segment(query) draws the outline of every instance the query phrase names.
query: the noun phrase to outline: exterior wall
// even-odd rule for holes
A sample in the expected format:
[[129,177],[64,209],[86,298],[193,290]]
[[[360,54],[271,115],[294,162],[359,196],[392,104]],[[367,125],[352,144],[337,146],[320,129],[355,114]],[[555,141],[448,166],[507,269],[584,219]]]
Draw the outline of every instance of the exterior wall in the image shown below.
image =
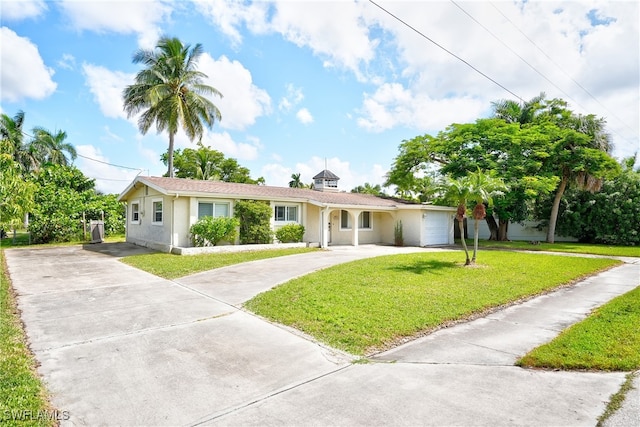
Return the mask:
[[191,246],[190,227],[192,224],[190,221],[190,202],[191,198],[181,197],[172,199],[173,207],[172,212],[173,210],[173,246],[186,247]]
[[317,206],[308,204],[304,204],[303,209],[305,213],[303,218],[306,222],[302,224],[305,226],[305,233],[303,239],[304,242],[313,243],[320,243],[321,239],[321,209]]
[[[385,228],[389,222],[388,218],[390,214],[383,212],[379,212],[371,211],[371,229],[358,229],[358,244],[364,244],[387,243],[383,238],[388,238],[388,233]],[[330,215],[331,221],[331,245],[351,245],[353,241],[353,223],[357,225],[358,217],[351,218],[352,224],[352,229],[345,229],[341,228],[341,209],[336,209],[331,211]],[[359,211],[357,211],[359,216]]]
[[[545,241],[548,229],[545,227],[540,230],[537,229],[538,222],[534,221],[526,221],[522,224],[516,223],[509,223],[508,236],[510,240],[537,241]],[[490,232],[485,220],[479,222],[479,239],[488,239],[490,236]],[[576,242],[579,240],[575,238],[555,235],[555,241]],[[473,237],[474,220],[470,220],[468,223],[468,228],[469,238]]]
[[[171,242],[171,221],[173,220],[171,212],[171,198],[165,196],[150,188],[144,186],[134,191],[127,202],[127,218],[126,241],[150,247],[155,249],[164,250],[170,246]],[[153,201],[162,201],[163,209],[163,216],[161,225],[153,222]],[[136,224],[131,221],[131,207],[134,202],[139,202],[139,220]]]
[[404,246],[420,246],[422,229],[422,213],[418,210],[411,210],[409,211],[398,211],[396,219],[398,221],[402,221]]

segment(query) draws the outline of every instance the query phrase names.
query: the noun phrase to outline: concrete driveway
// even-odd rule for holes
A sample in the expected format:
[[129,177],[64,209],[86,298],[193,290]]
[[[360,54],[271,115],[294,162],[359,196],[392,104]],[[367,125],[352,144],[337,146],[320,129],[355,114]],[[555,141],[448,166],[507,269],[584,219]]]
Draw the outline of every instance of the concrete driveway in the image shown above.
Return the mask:
[[[568,307],[564,316],[555,314],[552,304],[560,307],[576,296],[569,293],[547,298],[549,304],[523,306],[520,317],[504,312],[467,324],[416,341],[376,357],[368,364],[352,364],[351,356],[323,346],[290,329],[267,322],[239,309],[240,304],[254,295],[292,277],[351,260],[398,251],[394,248],[366,246],[303,254],[228,267],[170,281],[143,272],[117,261],[119,256],[144,249],[124,244],[5,250],[5,255],[31,346],[40,364],[39,370],[51,393],[54,407],[71,415],[62,425],[519,425],[594,425],[609,398],[625,380],[622,373],[573,373],[524,370],[513,366],[516,355],[553,337],[561,328],[584,317],[590,309],[638,285],[640,264],[627,264],[577,286],[595,291],[583,293],[579,304]],[[487,357],[464,357],[486,349]],[[419,248],[400,248],[401,251],[425,251]],[[510,329],[508,340],[500,337]]]

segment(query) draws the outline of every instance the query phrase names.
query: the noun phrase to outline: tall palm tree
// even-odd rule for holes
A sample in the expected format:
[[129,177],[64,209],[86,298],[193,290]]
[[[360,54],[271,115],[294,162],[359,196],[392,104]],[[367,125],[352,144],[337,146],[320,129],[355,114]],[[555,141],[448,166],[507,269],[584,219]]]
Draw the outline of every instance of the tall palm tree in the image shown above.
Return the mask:
[[508,123],[518,123],[522,125],[533,122],[538,112],[544,108],[544,103],[546,96],[544,92],[540,92],[542,93],[528,101],[519,102],[511,100],[502,100],[491,102],[495,117],[502,119]]
[[14,161],[22,165],[23,150],[25,149],[24,142],[24,134],[22,129],[24,121],[24,111],[19,111],[13,118],[5,114],[0,115],[0,133],[1,153],[10,155]]
[[37,127],[33,129],[34,138],[30,144],[34,152],[39,158],[39,163],[49,163],[67,166],[77,158],[77,152],[75,148],[72,144],[65,142],[67,136],[66,132],[59,130],[53,133],[41,127]]
[[493,196],[499,194],[508,189],[502,180],[485,173],[479,169],[475,172],[469,173],[464,179],[468,187],[468,192],[467,197],[471,200],[475,201],[476,204],[473,210],[474,224],[474,249],[471,264],[475,264],[478,249],[479,227],[479,222],[486,217],[486,213],[485,202],[490,208],[493,204]]
[[467,177],[461,177],[455,179],[445,175],[441,180],[439,184],[439,188],[442,194],[443,199],[457,204],[456,218],[458,221],[460,231],[461,241],[466,257],[465,266],[471,264],[468,250],[465,239],[464,226],[464,219],[466,215],[466,207],[469,196],[469,187]]
[[174,137],[181,127],[192,141],[203,136],[203,123],[211,128],[216,120],[221,121],[221,114],[217,107],[205,96],[209,95],[222,97],[221,93],[213,87],[203,84],[203,80],[207,75],[197,70],[197,62],[203,51],[201,43],[194,46],[185,45],[177,38],[162,37],[158,42],[155,50],[138,50],[133,57],[133,64],[141,63],[146,67],[136,74],[135,83],[125,88],[123,94],[125,111],[129,117],[142,113],[138,121],[139,130],[145,135],[154,123],[157,131],[162,132],[166,130],[169,134],[168,163],[168,177],[174,177],[173,162]]

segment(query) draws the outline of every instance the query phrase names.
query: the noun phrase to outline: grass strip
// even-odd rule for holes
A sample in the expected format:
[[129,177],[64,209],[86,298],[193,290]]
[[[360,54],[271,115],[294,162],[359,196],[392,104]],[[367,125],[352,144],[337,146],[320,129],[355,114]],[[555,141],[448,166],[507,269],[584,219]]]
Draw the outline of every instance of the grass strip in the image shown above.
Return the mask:
[[610,418],[613,414],[621,408],[625,400],[626,396],[629,391],[633,389],[634,374],[632,372],[626,376],[626,379],[619,391],[612,395],[604,413],[598,418],[598,422],[595,427],[603,427],[606,420]]
[[612,300],[595,310],[589,317],[565,330],[554,340],[533,350],[516,362],[520,366],[555,369],[578,370],[632,371],[640,368],[640,286],[633,290]]
[[35,369],[36,363],[34,358],[29,351],[16,307],[16,303],[11,292],[10,282],[7,274],[3,251],[0,249],[0,425],[7,426],[51,426],[56,425],[55,416],[49,405],[46,390]]
[[286,248],[282,249],[273,249],[222,253],[204,254],[183,256],[179,255],[163,253],[159,253],[135,255],[122,258],[121,261],[127,264],[166,279],[173,279],[204,271],[240,263],[283,256],[312,252],[319,250],[316,248]]
[[[640,257],[640,246],[612,246],[597,244],[588,244],[568,242],[558,242],[554,243],[538,242],[535,245],[528,241],[512,241],[504,242],[483,240],[479,242],[479,246],[484,248],[507,249],[559,252],[570,253],[577,253],[610,256]],[[468,244],[473,245],[473,241],[468,239]]]
[[600,258],[582,258],[512,252],[485,251],[480,253],[477,266],[463,267],[464,257],[458,252],[404,254],[365,259],[336,266],[290,281],[256,297],[246,303],[246,308],[274,321],[297,328],[332,346],[360,355],[368,355],[392,346],[406,338],[420,335],[448,323],[467,318],[500,306],[543,293],[586,276],[618,264],[615,260]]

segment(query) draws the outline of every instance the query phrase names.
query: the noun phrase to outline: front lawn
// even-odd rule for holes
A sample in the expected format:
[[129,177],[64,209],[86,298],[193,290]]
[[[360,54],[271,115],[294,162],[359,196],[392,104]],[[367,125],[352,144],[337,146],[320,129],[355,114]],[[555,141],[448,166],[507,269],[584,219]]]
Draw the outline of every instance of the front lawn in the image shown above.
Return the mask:
[[631,371],[640,369],[640,286],[633,290],[612,300],[594,311],[587,319],[565,330],[554,340],[533,350],[516,363],[521,366],[556,369],[579,369],[617,371]]
[[[0,249],[0,425],[7,426],[51,426],[57,424],[50,415],[55,413],[50,409],[45,388],[35,370],[36,363],[27,346],[25,336],[15,306],[15,302],[10,292],[10,282],[5,270],[4,253]],[[41,415],[40,420],[36,415]]]
[[[559,252],[572,253],[577,253],[610,256],[640,257],[640,246],[613,246],[597,244],[576,243],[568,242],[558,242],[554,243],[538,242],[535,245],[528,241],[511,241],[505,242],[484,240],[479,242],[479,246],[483,248],[510,249]],[[470,249],[473,244],[473,240],[467,240]]]
[[256,297],[246,303],[246,308],[272,320],[297,328],[332,346],[360,355],[371,354],[394,345],[404,338],[420,335],[449,322],[464,319],[502,305],[545,292],[621,263],[612,259],[568,257],[511,252],[485,251],[480,253],[477,266],[463,267],[464,255],[458,252],[404,254],[366,259],[343,264],[290,281]]
[[310,252],[320,250],[315,248],[286,248],[284,249],[274,249],[221,253],[217,253],[193,255],[179,255],[163,253],[158,253],[128,256],[120,259],[123,262],[137,268],[167,279],[172,279],[189,275],[204,271],[240,263],[283,256]]

